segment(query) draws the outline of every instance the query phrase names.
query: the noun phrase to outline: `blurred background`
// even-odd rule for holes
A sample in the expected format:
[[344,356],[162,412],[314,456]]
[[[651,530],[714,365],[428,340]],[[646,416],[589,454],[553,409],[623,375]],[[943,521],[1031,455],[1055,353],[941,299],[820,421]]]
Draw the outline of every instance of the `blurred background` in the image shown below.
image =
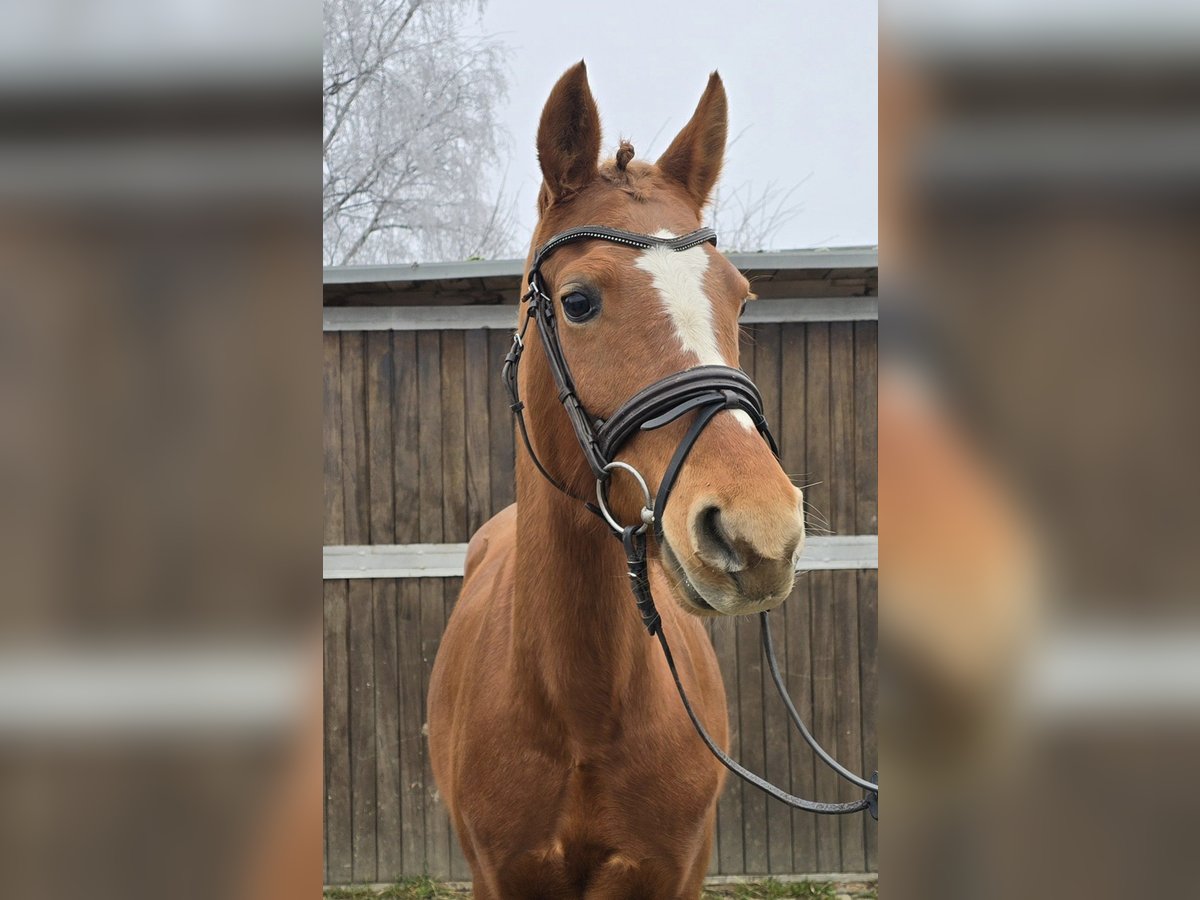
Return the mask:
[[[310,725],[316,757],[298,750],[304,700],[319,692],[320,389],[319,74],[321,15],[318,5],[265,2],[6,2],[0,13],[0,298],[0,561],[0,896],[228,897],[244,891],[270,851],[269,820],[287,821],[301,805],[315,827],[294,837],[312,848],[278,871],[278,890],[320,884],[319,720]],[[308,784],[299,805],[287,782]]]
[[882,832],[881,867],[896,896],[1176,896],[1195,891],[1188,850],[1197,831],[1195,771],[1200,704],[1197,528],[1196,334],[1200,242],[1200,15],[1189,4],[893,2],[882,9],[880,63],[880,209],[883,296],[880,392],[881,576],[881,767],[893,804]]

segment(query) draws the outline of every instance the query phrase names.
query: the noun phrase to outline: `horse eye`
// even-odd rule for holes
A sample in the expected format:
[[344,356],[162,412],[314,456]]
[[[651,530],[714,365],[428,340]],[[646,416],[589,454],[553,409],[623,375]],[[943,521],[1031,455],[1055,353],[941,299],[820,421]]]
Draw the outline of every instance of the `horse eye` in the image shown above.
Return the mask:
[[584,322],[596,315],[600,308],[600,301],[580,292],[571,292],[562,298],[563,311],[567,318],[574,322]]
[[748,302],[748,298],[742,301],[741,306],[739,310],[738,316],[739,320],[745,312]]

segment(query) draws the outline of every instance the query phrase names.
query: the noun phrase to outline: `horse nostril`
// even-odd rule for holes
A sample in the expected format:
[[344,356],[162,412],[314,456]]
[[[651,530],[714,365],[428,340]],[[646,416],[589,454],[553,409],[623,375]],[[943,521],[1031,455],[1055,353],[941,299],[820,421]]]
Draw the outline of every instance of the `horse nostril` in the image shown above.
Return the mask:
[[720,507],[714,506],[707,506],[697,515],[694,526],[698,555],[711,565],[732,572],[741,571],[745,566],[745,562],[734,546],[732,541],[722,527]]

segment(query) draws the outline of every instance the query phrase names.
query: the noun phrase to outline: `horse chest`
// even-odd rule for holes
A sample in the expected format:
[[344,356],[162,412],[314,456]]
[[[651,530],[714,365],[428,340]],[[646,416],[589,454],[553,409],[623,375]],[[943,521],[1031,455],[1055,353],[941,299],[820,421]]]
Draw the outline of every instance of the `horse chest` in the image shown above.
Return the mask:
[[586,755],[540,753],[517,742],[499,742],[489,750],[492,765],[487,772],[505,771],[511,774],[499,790],[494,783],[487,793],[473,791],[466,783],[461,794],[474,835],[497,852],[519,856],[531,851],[549,865],[588,866],[619,858],[627,864],[649,854],[661,859],[687,858],[695,853],[697,842],[703,838],[721,780],[710,759],[698,753],[660,754],[649,736],[590,748]]
[[[603,885],[603,896],[672,898],[708,852],[709,802],[680,790],[681,786],[659,772],[641,766],[580,762],[555,770],[542,770],[538,785],[526,783],[510,797],[513,802],[502,819],[494,809],[493,829],[478,849],[505,888],[501,896],[589,897]],[[477,837],[489,829],[474,828]]]

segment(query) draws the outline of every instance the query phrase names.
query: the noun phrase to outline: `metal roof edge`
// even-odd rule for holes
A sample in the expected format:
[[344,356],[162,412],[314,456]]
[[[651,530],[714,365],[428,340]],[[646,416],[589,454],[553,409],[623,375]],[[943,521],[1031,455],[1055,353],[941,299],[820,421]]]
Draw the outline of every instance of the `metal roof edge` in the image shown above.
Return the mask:
[[[413,282],[495,277],[521,277],[524,261],[520,259],[358,266],[326,266],[323,270],[323,285],[374,284],[396,282]],[[792,270],[854,268],[873,268],[878,266],[878,246],[819,248],[728,254],[728,258],[740,269],[788,269]]]

